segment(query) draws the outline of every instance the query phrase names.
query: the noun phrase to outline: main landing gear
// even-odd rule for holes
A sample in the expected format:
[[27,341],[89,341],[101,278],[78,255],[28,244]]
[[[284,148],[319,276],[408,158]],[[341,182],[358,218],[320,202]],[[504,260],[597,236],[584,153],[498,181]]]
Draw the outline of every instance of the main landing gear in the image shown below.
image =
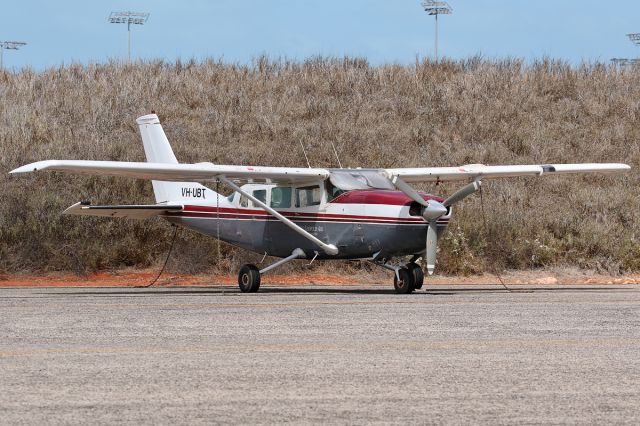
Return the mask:
[[292,260],[303,257],[306,257],[304,251],[298,248],[293,251],[291,255],[276,262],[260,270],[254,264],[246,264],[241,267],[238,277],[238,284],[241,292],[253,293],[259,290],[261,279],[261,275]]
[[261,277],[259,269],[255,265],[251,264],[246,264],[241,267],[238,277],[238,282],[241,292],[247,292],[251,293],[259,291]]

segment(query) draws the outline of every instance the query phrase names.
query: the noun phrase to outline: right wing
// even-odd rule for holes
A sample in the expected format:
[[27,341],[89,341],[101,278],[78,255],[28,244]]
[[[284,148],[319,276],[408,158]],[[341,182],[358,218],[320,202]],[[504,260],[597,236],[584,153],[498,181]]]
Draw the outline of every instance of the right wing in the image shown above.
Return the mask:
[[390,180],[396,176],[409,183],[420,182],[436,182],[469,181],[476,179],[511,178],[511,177],[553,175],[580,173],[620,173],[630,171],[630,165],[616,163],[580,163],[576,164],[551,164],[529,165],[503,165],[489,166],[481,164],[474,164],[457,167],[407,168],[385,169],[384,172]]
[[160,204],[154,205],[105,205],[101,206],[97,205],[91,205],[86,202],[78,202],[65,210],[62,214],[89,216],[112,217],[138,219],[145,219],[153,216],[162,215],[168,212],[176,212],[184,210],[182,205],[164,205]]

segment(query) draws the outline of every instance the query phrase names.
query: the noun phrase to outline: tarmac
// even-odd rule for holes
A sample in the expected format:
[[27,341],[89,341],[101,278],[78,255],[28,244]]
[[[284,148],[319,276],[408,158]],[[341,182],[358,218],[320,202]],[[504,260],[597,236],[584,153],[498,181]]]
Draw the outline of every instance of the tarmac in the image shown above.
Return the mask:
[[194,424],[237,423],[429,424],[512,423],[543,424],[638,424],[640,420],[640,285],[617,286],[519,286],[511,293],[498,286],[434,286],[414,295],[395,295],[388,287],[269,286],[254,294],[242,294],[229,286],[184,288],[0,288],[0,424]]

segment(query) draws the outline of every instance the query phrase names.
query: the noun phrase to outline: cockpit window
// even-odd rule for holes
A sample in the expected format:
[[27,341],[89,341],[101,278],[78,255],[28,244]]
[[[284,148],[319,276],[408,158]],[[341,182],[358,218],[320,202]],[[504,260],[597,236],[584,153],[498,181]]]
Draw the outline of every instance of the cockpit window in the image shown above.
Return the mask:
[[262,189],[263,190],[254,190],[253,192],[253,196],[260,201],[264,203],[266,203],[267,198],[266,197],[267,195],[266,190]]
[[320,186],[314,185],[316,186],[311,186],[296,188],[295,193],[296,203],[296,207],[302,207],[320,205],[322,192],[321,194]]
[[271,207],[276,208],[291,208],[291,199],[292,189],[289,187],[273,187],[271,193]]
[[327,192],[327,198],[329,202],[330,202],[346,191],[339,188],[334,185],[333,184],[330,180],[326,180],[325,183],[325,188]]

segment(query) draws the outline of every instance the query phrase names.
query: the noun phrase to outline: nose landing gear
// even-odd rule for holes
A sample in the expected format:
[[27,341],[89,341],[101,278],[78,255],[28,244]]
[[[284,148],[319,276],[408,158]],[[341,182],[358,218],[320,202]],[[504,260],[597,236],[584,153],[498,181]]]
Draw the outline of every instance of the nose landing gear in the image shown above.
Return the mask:
[[414,286],[415,289],[421,289],[423,285],[424,281],[424,273],[421,267],[415,263],[409,263],[408,265],[407,263],[407,268],[412,275],[413,276]]

